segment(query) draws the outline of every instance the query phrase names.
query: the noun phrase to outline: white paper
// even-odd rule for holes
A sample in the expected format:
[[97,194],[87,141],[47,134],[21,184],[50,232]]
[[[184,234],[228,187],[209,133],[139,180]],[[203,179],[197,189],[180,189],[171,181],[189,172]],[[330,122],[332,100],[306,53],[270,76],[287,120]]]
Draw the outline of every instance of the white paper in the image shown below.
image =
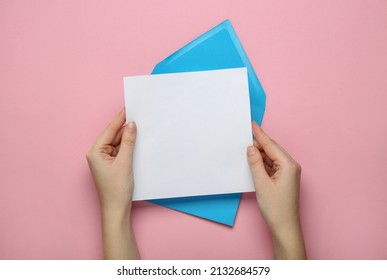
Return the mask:
[[246,151],[248,146],[252,144],[252,137],[247,73],[246,68],[236,68],[220,70],[126,77],[124,79],[126,114],[127,121],[135,121],[137,125],[137,135],[133,163],[135,187],[133,196],[133,200],[141,200],[232,193],[254,191],[252,176],[248,165]]

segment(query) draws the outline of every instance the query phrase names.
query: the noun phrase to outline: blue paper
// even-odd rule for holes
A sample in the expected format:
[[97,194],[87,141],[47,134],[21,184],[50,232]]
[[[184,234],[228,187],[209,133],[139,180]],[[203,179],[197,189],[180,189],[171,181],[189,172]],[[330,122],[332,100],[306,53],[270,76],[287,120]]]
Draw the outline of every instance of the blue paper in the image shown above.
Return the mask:
[[[202,35],[168,57],[156,65],[152,74],[157,74],[196,71],[212,70],[230,68],[247,67],[249,87],[251,111],[251,119],[261,124],[264,114],[266,97],[263,89],[229,20],[226,20]],[[179,198],[152,200],[150,202],[166,207],[233,227],[241,196],[240,192],[235,194],[213,195]]]

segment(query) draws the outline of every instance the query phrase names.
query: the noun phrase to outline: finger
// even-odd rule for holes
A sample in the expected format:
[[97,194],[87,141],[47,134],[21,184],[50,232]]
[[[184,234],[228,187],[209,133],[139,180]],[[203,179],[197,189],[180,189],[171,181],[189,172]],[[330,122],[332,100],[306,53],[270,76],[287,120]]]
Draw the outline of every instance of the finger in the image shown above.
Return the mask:
[[113,141],[112,141],[111,145],[116,146],[120,144],[121,140],[125,127],[126,126],[122,126],[116,135]]
[[272,173],[272,167],[268,165],[265,163],[264,162],[265,169],[269,177],[271,177]]
[[101,154],[105,154],[111,156],[113,152],[114,149],[115,148],[109,145],[104,145],[99,147],[97,147],[99,148],[95,150],[96,154],[100,155]]
[[255,138],[253,141],[253,145],[259,149],[260,151],[264,151],[263,150],[261,146],[257,141]]
[[261,152],[261,155],[263,159],[264,163],[265,163],[270,166],[273,166],[273,163],[271,159],[267,156],[265,152]]
[[252,128],[254,136],[258,144],[266,154],[272,161],[281,161],[286,160],[287,156],[282,150],[271,140],[257,124],[258,123],[254,122],[252,124]]
[[260,189],[266,185],[267,185],[267,181],[269,178],[267,171],[266,171],[262,157],[259,151],[256,147],[252,146],[249,146],[247,150],[247,154],[248,160],[253,177],[255,187],[257,192],[259,193]]
[[116,157],[118,153],[118,151],[116,147],[115,146],[111,154],[112,157]]
[[116,157],[119,152],[120,146],[119,144],[118,146],[114,147],[114,150],[112,154],[113,157]]
[[97,146],[105,145],[106,144],[108,145],[112,143],[121,128],[125,122],[126,117],[125,116],[125,109],[124,109],[120,111],[120,112],[116,117],[105,129],[99,137],[98,137],[96,142]]
[[135,122],[132,121],[126,125],[123,133],[120,146],[119,151],[117,155],[117,160],[122,164],[128,169],[128,172],[132,167],[132,161],[135,144],[136,141],[137,129]]

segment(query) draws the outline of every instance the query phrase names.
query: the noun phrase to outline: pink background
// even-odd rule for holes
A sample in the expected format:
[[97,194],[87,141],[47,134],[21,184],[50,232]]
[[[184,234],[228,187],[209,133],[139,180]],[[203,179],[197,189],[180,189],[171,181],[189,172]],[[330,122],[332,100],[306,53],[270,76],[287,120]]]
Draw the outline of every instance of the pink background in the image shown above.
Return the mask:
[[[0,0],[0,259],[97,259],[102,257],[99,203],[84,155],[99,133],[124,105],[122,76],[150,73],[155,64],[194,38],[227,18],[231,20],[267,94],[267,109],[263,126],[270,135],[287,149],[302,165],[301,215],[309,259],[387,259],[387,1],[308,1],[206,1],[30,1]],[[134,228],[143,259],[270,259],[273,255],[271,240],[260,214],[253,194],[244,194],[235,225],[231,228],[144,202],[135,203],[133,215]]]

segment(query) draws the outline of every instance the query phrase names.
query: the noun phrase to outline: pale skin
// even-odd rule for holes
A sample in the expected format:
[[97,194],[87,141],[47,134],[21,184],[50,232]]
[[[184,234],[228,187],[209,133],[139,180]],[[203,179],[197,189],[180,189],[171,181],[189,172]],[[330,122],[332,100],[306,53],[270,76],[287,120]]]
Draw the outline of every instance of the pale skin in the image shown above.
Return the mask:
[[254,145],[247,148],[247,155],[253,178],[256,191],[256,196],[259,208],[271,233],[274,245],[275,259],[306,259],[306,253],[299,215],[299,191],[301,170],[301,166],[279,145],[267,136],[265,132],[253,121],[252,128],[254,139]]
[[125,120],[125,112],[123,109],[119,114],[107,127],[97,139],[94,144],[87,153],[87,158],[92,175],[99,194],[102,216],[102,227],[103,233],[104,255],[104,259],[139,259],[140,257],[132,228],[131,219],[132,197],[134,186],[134,181],[132,169],[132,160],[137,131],[135,123],[131,122],[124,126]]
[[[104,259],[139,259],[140,257],[135,238],[133,233],[131,220],[132,198],[134,183],[132,163],[134,148],[136,140],[137,128],[134,122],[125,123],[125,110],[122,110],[119,114],[107,127],[97,139],[86,155],[93,178],[98,191],[101,206],[104,253]],[[299,212],[299,192],[301,167],[284,149],[267,136],[263,130],[253,121],[252,127],[254,138],[254,145],[247,148],[247,155],[254,181],[258,205],[271,234],[274,245],[275,259],[306,259],[306,253],[300,221]]]

